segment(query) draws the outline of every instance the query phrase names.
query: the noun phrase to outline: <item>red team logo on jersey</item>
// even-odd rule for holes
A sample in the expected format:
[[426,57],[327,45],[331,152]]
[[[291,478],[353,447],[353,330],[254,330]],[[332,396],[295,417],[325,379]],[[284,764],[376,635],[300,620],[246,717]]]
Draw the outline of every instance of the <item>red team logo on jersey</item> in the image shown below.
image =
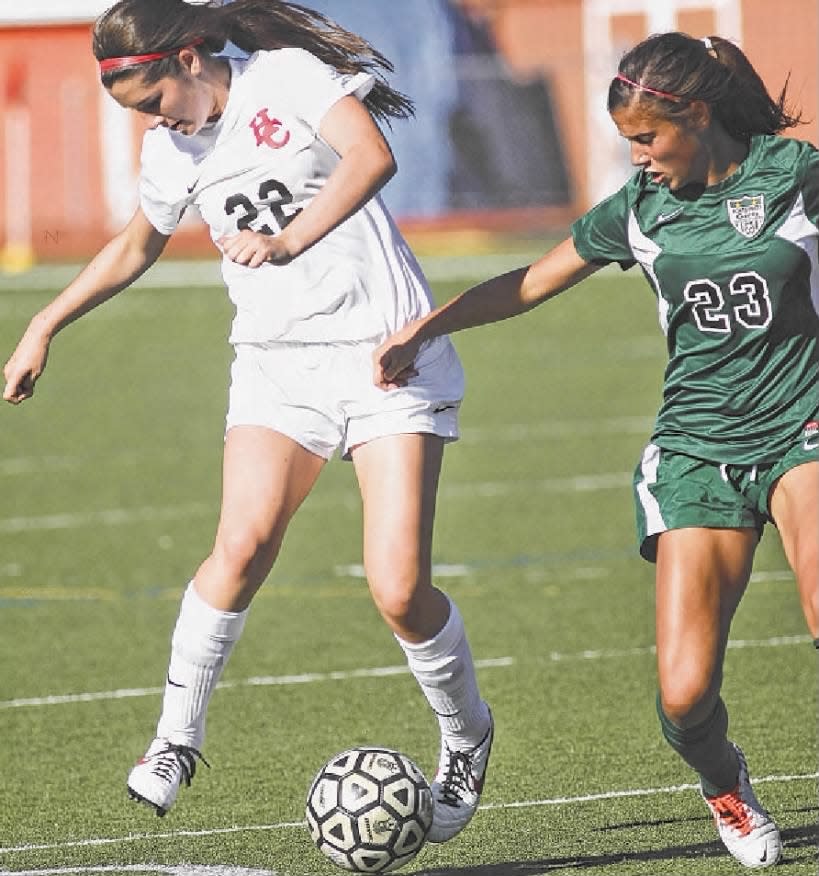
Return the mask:
[[290,132],[282,129],[282,122],[278,119],[269,117],[269,108],[262,108],[249,124],[255,136],[257,147],[264,144],[273,149],[279,149],[286,145],[290,138]]

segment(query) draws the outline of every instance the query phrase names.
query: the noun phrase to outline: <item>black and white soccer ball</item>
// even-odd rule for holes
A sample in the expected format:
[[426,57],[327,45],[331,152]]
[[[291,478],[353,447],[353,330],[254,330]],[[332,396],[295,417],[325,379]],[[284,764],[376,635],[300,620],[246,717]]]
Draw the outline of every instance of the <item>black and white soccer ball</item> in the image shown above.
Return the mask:
[[386,748],[358,747],[336,754],[318,772],[307,795],[306,816],[311,836],[318,849],[341,868],[358,873],[384,873],[392,871],[410,862],[423,846],[432,823],[433,804],[431,790],[422,772],[405,754]]

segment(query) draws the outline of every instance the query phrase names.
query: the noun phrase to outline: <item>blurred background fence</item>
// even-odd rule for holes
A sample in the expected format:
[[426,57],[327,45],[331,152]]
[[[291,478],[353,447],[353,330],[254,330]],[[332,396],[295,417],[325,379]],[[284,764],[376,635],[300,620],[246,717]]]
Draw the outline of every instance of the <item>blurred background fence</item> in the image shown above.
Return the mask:
[[[629,172],[628,155],[605,111],[605,92],[622,53],[649,33],[677,28],[699,36],[717,33],[736,41],[747,52],[773,94],[777,94],[789,75],[792,98],[810,121],[792,134],[816,142],[819,135],[819,5],[814,0],[515,0],[301,0],[367,38],[396,64],[393,84],[416,100],[417,114],[412,122],[396,122],[389,133],[400,171],[384,192],[389,205],[409,235],[455,229],[537,233],[561,232],[582,211],[620,185]],[[23,270],[33,262],[85,258],[129,218],[135,206],[140,134],[139,118],[120,109],[102,90],[90,48],[90,26],[111,0],[0,0],[0,269]],[[194,215],[172,241],[171,251],[185,256],[210,253],[210,242]]]

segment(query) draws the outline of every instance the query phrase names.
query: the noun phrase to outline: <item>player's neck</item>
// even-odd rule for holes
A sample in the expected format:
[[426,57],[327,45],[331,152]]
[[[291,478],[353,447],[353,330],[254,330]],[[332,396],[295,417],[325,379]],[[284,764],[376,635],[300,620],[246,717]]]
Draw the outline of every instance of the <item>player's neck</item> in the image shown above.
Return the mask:
[[205,75],[213,91],[213,104],[211,112],[208,117],[208,123],[216,122],[222,116],[228,99],[232,76],[232,70],[229,60],[222,58],[208,59]]
[[749,153],[749,142],[737,139],[726,132],[722,127],[718,126],[714,130],[713,136],[710,143],[710,160],[705,185],[710,187],[723,181],[736,172]]

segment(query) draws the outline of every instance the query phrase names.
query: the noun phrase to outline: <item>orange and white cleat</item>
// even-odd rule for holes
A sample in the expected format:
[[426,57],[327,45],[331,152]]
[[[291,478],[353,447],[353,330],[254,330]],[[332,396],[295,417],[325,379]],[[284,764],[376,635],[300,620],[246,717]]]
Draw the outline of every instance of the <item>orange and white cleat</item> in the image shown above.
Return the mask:
[[771,817],[758,801],[751,786],[746,762],[743,752],[736,744],[732,743],[739,761],[739,773],[737,787],[716,797],[703,796],[713,815],[720,838],[732,856],[744,866],[750,868],[763,868],[775,865],[782,854],[782,844],[779,829]]

